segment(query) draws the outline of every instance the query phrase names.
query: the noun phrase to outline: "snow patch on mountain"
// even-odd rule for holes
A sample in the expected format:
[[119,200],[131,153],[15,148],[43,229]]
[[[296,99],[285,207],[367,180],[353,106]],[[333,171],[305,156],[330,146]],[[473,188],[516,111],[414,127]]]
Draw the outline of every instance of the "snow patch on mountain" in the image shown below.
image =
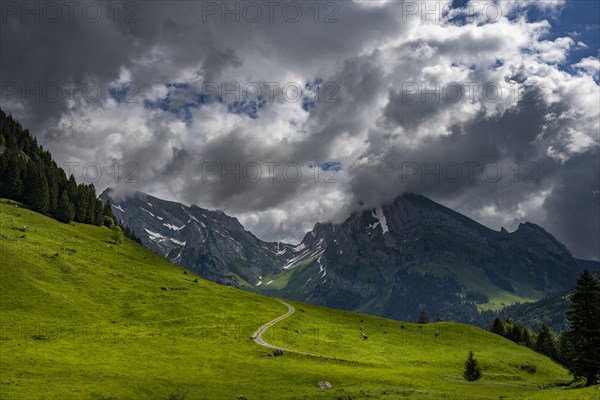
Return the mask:
[[321,262],[321,256],[317,259],[317,263],[319,267],[319,273],[322,273],[322,276],[320,277],[324,277],[325,276],[327,272],[325,268],[323,266]]
[[383,233],[389,232],[389,229],[387,223],[387,219],[384,214],[382,207],[380,206],[375,209],[372,214],[372,217],[376,218],[378,221],[375,223],[368,226],[369,229],[374,229],[378,226],[381,226]]
[[165,239],[167,238],[159,233],[151,231],[145,228],[146,229],[144,229],[149,236],[151,240],[155,241],[158,240]]
[[176,244],[180,246],[184,246],[186,245],[186,241],[179,241],[173,238],[167,238],[171,241]]
[[295,252],[299,252],[305,249],[306,247],[304,243],[302,243],[297,246],[293,248],[294,253]]
[[141,210],[147,212],[149,214],[153,217],[155,217],[155,215],[151,212],[142,207],[140,207]]
[[175,231],[179,231],[185,227],[186,225],[181,226],[179,227],[172,224],[167,224],[163,223],[163,227],[164,226],[170,229]]
[[316,251],[312,252],[308,249],[303,252],[299,255],[288,260],[287,264],[283,266],[283,269],[291,269],[299,265],[303,262],[310,260],[320,256],[324,251],[319,248]]

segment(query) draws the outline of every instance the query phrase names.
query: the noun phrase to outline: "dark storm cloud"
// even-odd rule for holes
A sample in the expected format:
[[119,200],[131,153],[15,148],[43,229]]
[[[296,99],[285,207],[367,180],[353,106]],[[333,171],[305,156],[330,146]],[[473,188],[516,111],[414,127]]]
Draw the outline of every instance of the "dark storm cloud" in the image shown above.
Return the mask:
[[546,229],[555,234],[574,254],[583,258],[598,259],[600,251],[600,156],[597,150],[567,161],[556,177],[551,195],[544,202],[544,208],[549,212],[545,221]]
[[[565,73],[555,63],[563,58],[573,41],[545,41],[542,35],[548,24],[498,20],[496,24],[477,21],[458,26],[441,21],[423,27],[420,17],[404,20],[403,2],[349,2],[334,3],[337,8],[320,8],[316,23],[313,2],[297,2],[302,7],[302,18],[294,23],[275,10],[274,20],[268,21],[267,9],[255,24],[230,16],[221,22],[220,7],[244,2],[218,2],[217,14],[207,14],[209,2],[81,2],[80,9],[87,4],[101,4],[104,17],[92,23],[76,12],[73,21],[22,23],[19,16],[8,16],[0,28],[2,107],[19,118],[61,162],[76,161],[82,164],[95,161],[107,169],[114,161],[136,165],[135,182],[112,179],[112,169],[95,186],[117,186],[118,191],[152,190],[155,194],[206,207],[224,209],[240,218],[260,238],[298,240],[317,221],[341,219],[361,202],[369,206],[391,200],[405,190],[420,192],[494,227],[531,220],[545,227],[581,256],[598,258],[598,173],[585,172],[585,166],[598,159],[597,96],[582,89],[598,89],[591,75]],[[406,85],[498,82],[506,97],[498,102],[463,99],[457,102],[422,100],[418,92],[406,101]],[[253,82],[266,90],[267,85],[278,84],[273,97],[252,113],[247,104],[202,97],[205,83]],[[92,102],[77,92],[72,102],[65,96],[57,101],[22,99],[19,94],[8,95],[6,83],[30,88],[36,84],[100,83],[104,97]],[[331,84],[327,102],[286,102],[281,87],[288,82],[310,91],[309,86]],[[274,181],[221,178],[219,168],[243,168],[252,162],[262,166],[263,177],[268,169],[263,163],[279,163]],[[454,163],[462,166],[463,179],[456,182],[441,178],[439,182],[418,175],[405,179],[406,165],[433,168]],[[537,104],[506,98],[515,82],[540,85],[540,100]],[[536,165],[535,182],[513,182],[514,166]],[[491,182],[481,177],[481,167],[494,163],[504,168],[500,182]],[[306,167],[313,162],[337,162],[345,167],[339,171],[323,171],[315,183],[314,169]],[[281,167],[291,162],[303,167],[303,178],[294,181],[283,177]],[[130,99],[107,91],[115,81],[135,88]],[[476,179],[470,182],[463,164],[476,162]],[[325,172],[335,172],[338,183],[323,182]],[[121,14],[116,22],[113,7],[119,5]],[[217,173],[207,174],[206,168],[217,166]]]
[[[522,103],[517,109],[495,118],[480,117],[475,121],[453,129],[451,135],[425,139],[417,148],[410,149],[382,144],[382,135],[374,134],[369,140],[375,150],[371,154],[368,149],[362,157],[382,160],[375,165],[359,164],[352,170],[351,186],[354,197],[354,203],[372,207],[381,202],[389,202],[405,191],[422,193],[496,229],[503,225],[514,230],[519,223],[531,220],[545,227],[577,255],[597,259],[600,240],[599,195],[600,182],[597,147],[571,158],[563,164],[548,157],[546,143],[539,137],[547,122],[547,114],[561,114],[562,105],[548,106],[540,103]],[[429,117],[434,106],[413,108],[407,119],[404,108],[398,107],[399,112],[392,116],[392,104],[399,99],[392,92],[386,111],[389,118],[398,123],[410,126]],[[544,202],[536,205],[545,210],[544,216],[535,207],[520,215],[518,207],[537,193],[547,193]],[[503,214],[503,218],[477,214],[490,205]]]

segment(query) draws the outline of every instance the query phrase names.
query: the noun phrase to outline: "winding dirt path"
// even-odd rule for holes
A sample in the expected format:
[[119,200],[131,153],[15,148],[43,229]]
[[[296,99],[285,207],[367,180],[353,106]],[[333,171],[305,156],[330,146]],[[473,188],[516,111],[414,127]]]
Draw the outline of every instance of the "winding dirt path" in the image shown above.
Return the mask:
[[324,357],[324,356],[285,348],[270,344],[264,341],[263,336],[267,329],[268,329],[277,323],[283,320],[291,315],[295,313],[295,308],[289,304],[281,300],[277,299],[279,301],[287,307],[288,311],[284,314],[278,317],[273,320],[268,322],[262,326],[253,334],[253,338],[254,342],[260,345],[271,349],[278,350],[282,350],[286,352],[312,356],[317,357]]

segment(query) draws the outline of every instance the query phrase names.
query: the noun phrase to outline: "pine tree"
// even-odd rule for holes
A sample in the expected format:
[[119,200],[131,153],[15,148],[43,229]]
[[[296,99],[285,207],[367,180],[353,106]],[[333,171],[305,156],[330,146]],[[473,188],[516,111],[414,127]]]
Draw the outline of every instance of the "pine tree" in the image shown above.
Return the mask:
[[101,200],[97,199],[95,201],[94,224],[98,226],[102,225],[104,221],[104,206]]
[[89,215],[89,206],[90,208],[89,198],[87,194],[87,187],[83,184],[77,185],[77,194],[74,202],[76,210],[76,221],[83,223],[87,223]]
[[18,150],[9,149],[4,152],[3,156],[6,156],[6,167],[4,178],[3,176],[4,183],[2,187],[2,195],[9,198],[20,201],[23,200],[24,190],[24,182],[23,182],[25,167],[25,162],[22,157],[18,154]]
[[482,375],[481,370],[476,359],[475,359],[472,351],[470,351],[467,359],[465,363],[465,367],[463,376],[467,381],[472,382],[476,381],[480,379]]
[[54,213],[58,206],[59,195],[59,191],[57,173],[56,169],[49,167],[51,168],[46,168],[46,176],[48,185],[49,193],[49,210]]
[[496,316],[494,320],[490,329],[491,332],[505,337],[506,333],[504,323],[500,317]]
[[110,198],[107,198],[105,205],[104,203],[104,208],[103,212],[104,216],[106,216],[110,217],[114,221],[116,220],[114,215],[112,211],[112,204]]
[[41,166],[33,161],[31,159],[27,164],[25,181],[26,201],[35,211],[42,213],[46,213],[49,211],[50,199],[48,184],[46,177]]
[[546,323],[539,330],[536,341],[535,349],[539,352],[546,355],[551,358],[557,359],[558,353],[556,345],[556,341],[554,335],[551,331]]
[[88,204],[87,213],[86,217],[85,222],[89,224],[95,224],[96,220],[96,194],[95,189],[93,184],[86,186],[85,194],[87,203]]
[[69,197],[71,200],[75,200],[77,198],[78,194],[78,186],[76,182],[74,175],[70,175],[69,179],[67,182],[66,187],[67,193]]
[[68,223],[72,221],[75,215],[75,209],[68,196],[67,191],[63,191],[62,195],[60,196],[56,212],[56,216],[59,221],[63,222]]
[[428,322],[428,316],[425,310],[421,310],[418,320],[418,323],[421,324],[427,324]]
[[571,326],[568,336],[572,345],[573,357],[570,363],[570,370],[575,378],[586,377],[586,386],[597,384],[600,373],[600,285],[586,268],[580,275],[576,284],[575,291],[570,297],[571,305],[566,315]]
[[522,329],[519,324],[514,323],[516,324],[513,324],[508,333],[508,338],[514,342],[517,343],[521,343],[522,339]]
[[574,356],[573,351],[573,346],[568,333],[563,331],[559,336],[558,343],[558,348],[559,356],[558,358],[561,363],[568,368],[571,369],[572,361]]
[[36,179],[37,183],[33,204],[32,205],[35,210],[41,213],[46,213],[50,211],[50,196],[48,183],[45,175],[40,169],[36,175],[37,175]]

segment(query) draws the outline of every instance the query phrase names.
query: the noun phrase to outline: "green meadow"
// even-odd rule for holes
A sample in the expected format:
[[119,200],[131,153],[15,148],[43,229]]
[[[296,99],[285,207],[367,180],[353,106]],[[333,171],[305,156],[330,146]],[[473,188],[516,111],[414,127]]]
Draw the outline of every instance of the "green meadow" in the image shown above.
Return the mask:
[[[278,357],[265,357],[272,351],[253,342],[249,337],[263,324],[285,313],[288,309],[276,299],[205,281],[129,240],[116,247],[107,228],[75,223],[63,224],[7,200],[0,200],[0,399],[241,399],[299,400],[304,399],[600,399],[599,386],[582,389],[572,382],[566,370],[546,357],[483,330],[461,324],[446,322],[419,325],[291,302],[297,312],[270,328],[263,337],[268,343],[321,356],[308,356],[288,352]],[[463,365],[470,349],[475,353],[483,372],[482,379],[471,384],[462,378]],[[332,383],[332,389],[318,389],[316,383],[323,380]]]

